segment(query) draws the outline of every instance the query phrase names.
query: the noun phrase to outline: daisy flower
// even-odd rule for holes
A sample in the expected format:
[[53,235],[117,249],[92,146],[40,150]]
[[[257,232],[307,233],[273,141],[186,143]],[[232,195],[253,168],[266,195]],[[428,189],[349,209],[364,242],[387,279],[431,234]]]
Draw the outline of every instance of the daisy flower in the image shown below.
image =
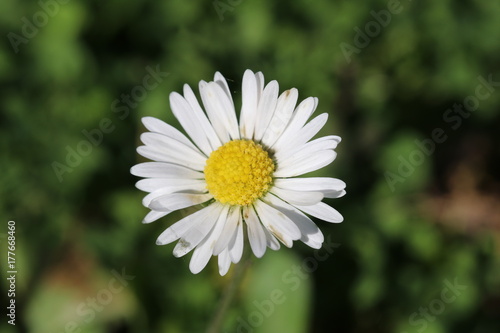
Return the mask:
[[132,175],[146,178],[137,182],[137,188],[148,193],[143,200],[143,205],[151,210],[144,219],[144,223],[154,222],[174,211],[194,206],[198,210],[168,227],[157,239],[158,246],[178,241],[173,251],[174,257],[181,257],[194,249],[189,266],[192,273],[199,273],[207,264],[211,256],[218,256],[219,274],[226,274],[231,264],[239,262],[242,256],[245,234],[255,256],[261,258],[268,248],[278,250],[281,243],[291,248],[294,240],[299,240],[316,250],[321,247],[325,237],[309,216],[329,222],[340,222],[344,219],[335,209],[322,202],[322,198],[336,198],[345,195],[345,183],[338,179],[326,177],[296,177],[319,169],[331,163],[336,157],[335,149],[341,140],[338,136],[326,136],[310,141],[326,123],[328,116],[325,112],[308,122],[318,103],[318,98],[309,97],[297,105],[298,91],[294,88],[287,90],[280,95],[277,80],[264,85],[264,75],[247,70],[242,79],[242,106],[238,121],[230,90],[224,77],[218,71],[211,82],[200,81],[199,86],[203,109],[189,85],[184,85],[183,95],[176,92],[170,94],[171,109],[187,134],[156,118],[146,117],[141,120],[149,131],[140,136],[144,145],[137,148],[138,153],[153,161],[136,165],[131,168]]

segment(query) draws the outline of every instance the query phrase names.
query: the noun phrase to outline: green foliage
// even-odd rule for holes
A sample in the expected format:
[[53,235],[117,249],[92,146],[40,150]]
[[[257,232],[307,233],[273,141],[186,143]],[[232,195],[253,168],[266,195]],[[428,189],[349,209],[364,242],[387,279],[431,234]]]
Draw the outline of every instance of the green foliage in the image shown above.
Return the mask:
[[[498,187],[500,86],[498,82],[476,109],[452,121],[445,117],[447,110],[476,94],[482,78],[500,82],[500,1],[401,1],[399,13],[390,14],[390,20],[361,48],[357,29],[365,33],[375,14],[388,9],[388,1],[285,1],[281,0],[207,1],[81,1],[43,0],[39,2],[4,0],[0,2],[0,111],[0,187],[2,226],[0,232],[2,272],[6,274],[6,221],[16,221],[18,279],[16,328],[1,320],[1,332],[66,332],[68,322],[74,321],[82,332],[204,332],[229,278],[218,276],[215,259],[196,277],[188,271],[188,258],[176,259],[171,254],[173,246],[156,247],[156,235],[187,212],[179,212],[147,226],[140,223],[147,211],[141,204],[142,193],[134,188],[135,178],[128,173],[131,166],[142,160],[135,152],[142,131],[141,116],[154,116],[178,126],[169,108],[168,93],[181,90],[184,82],[196,88],[199,80],[210,80],[216,70],[226,75],[237,105],[241,102],[240,82],[245,68],[263,72],[267,81],[277,79],[281,90],[298,87],[301,99],[316,95],[320,102],[316,114],[329,112],[329,120],[321,134],[338,134],[343,138],[334,164],[314,174],[339,178],[347,182],[347,196],[327,202],[344,214],[345,222],[333,225],[317,221],[325,235],[341,245],[304,278],[293,292],[284,274],[295,265],[300,265],[315,252],[301,244],[254,260],[224,324],[225,332],[237,331],[239,320],[257,310],[254,301],[270,300],[272,290],[282,290],[284,299],[259,325],[252,325],[253,332],[466,332],[495,332],[500,330],[496,306],[500,296]],[[103,290],[113,290],[109,284],[123,268],[132,277],[91,320],[76,309]],[[144,94],[127,104],[123,95],[137,95],[147,73],[158,68],[165,74]],[[466,287],[454,301],[442,302],[443,282],[457,280]],[[440,127],[447,138],[427,154],[415,143],[432,139],[432,131]],[[423,320],[419,309],[437,304],[438,299],[446,306],[433,320]],[[7,282],[2,274],[2,304],[7,304]],[[413,170],[401,173],[401,158],[409,162]],[[342,43],[358,49],[346,58]],[[410,163],[421,154],[421,163]]]

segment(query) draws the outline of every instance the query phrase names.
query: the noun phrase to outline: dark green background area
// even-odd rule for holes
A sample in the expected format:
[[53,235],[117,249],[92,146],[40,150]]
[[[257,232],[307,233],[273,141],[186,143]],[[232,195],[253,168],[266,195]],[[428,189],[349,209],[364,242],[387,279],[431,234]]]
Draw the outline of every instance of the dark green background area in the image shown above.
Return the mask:
[[[312,95],[320,98],[316,114],[327,112],[330,120],[320,134],[342,136],[336,161],[313,175],[336,177],[347,182],[347,196],[326,202],[340,211],[346,220],[338,225],[316,220],[330,246],[317,252],[299,243],[253,260],[226,319],[223,332],[490,333],[500,331],[500,272],[498,243],[500,239],[500,2],[488,0],[451,1],[405,0],[396,5],[386,1],[276,1],[254,0],[191,1],[113,0],[108,1],[4,0],[0,1],[0,188],[1,308],[7,307],[7,220],[16,221],[16,327],[7,324],[7,316],[0,317],[0,332],[81,332],[204,332],[233,270],[220,278],[214,258],[198,276],[188,272],[189,255],[179,260],[172,256],[173,245],[155,246],[156,236],[187,212],[178,212],[146,226],[140,223],[147,211],[140,203],[144,194],[133,186],[137,178],[130,175],[130,167],[143,160],[135,152],[143,128],[139,118],[151,115],[178,126],[168,104],[169,93],[187,83],[196,90],[199,80],[211,80],[218,70],[228,79],[238,110],[241,102],[241,78],[246,68],[263,72],[267,81],[277,80],[282,91],[296,86],[300,100]],[[154,69],[163,72],[156,80],[144,81]]]

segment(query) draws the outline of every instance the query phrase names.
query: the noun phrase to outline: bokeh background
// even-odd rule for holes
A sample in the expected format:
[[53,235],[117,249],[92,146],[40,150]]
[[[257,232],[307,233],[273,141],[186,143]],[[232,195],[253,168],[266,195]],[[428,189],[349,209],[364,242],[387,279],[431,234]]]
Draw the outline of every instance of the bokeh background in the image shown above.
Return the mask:
[[[143,160],[134,152],[143,128],[139,118],[152,115],[178,126],[168,105],[168,95],[187,83],[196,89],[199,80],[211,80],[216,70],[226,76],[238,107],[242,74],[247,67],[279,82],[281,90],[298,87],[301,99],[316,95],[320,102],[316,114],[328,112],[330,117],[321,135],[336,134],[343,138],[336,162],[313,175],[339,177],[347,182],[347,196],[327,201],[345,216],[343,224],[318,223],[332,246],[317,253],[303,244],[269,253],[251,264],[223,325],[223,332],[366,332],[487,333],[500,332],[500,272],[498,243],[500,238],[500,2],[487,0],[317,1],[250,0],[192,1],[1,0],[0,5],[0,131],[1,262],[1,308],[7,307],[7,220],[16,222],[16,326],[9,325],[4,314],[0,322],[1,332],[173,332],[204,332],[231,276],[219,277],[215,259],[197,276],[188,271],[189,256],[176,260],[171,253],[173,245],[155,246],[156,237],[185,211],[144,226],[141,221],[147,211],[140,203],[144,194],[133,186],[137,179],[128,173],[131,166]],[[156,71],[156,80],[143,80]]]

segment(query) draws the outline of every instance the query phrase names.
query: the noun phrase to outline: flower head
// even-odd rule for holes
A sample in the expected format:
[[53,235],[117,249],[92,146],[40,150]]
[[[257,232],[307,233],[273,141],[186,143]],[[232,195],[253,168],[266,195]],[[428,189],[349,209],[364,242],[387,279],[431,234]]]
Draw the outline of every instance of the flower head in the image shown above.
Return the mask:
[[324,177],[296,177],[329,165],[336,157],[335,149],[341,140],[339,136],[327,136],[310,141],[327,122],[327,113],[321,114],[308,122],[318,103],[317,98],[309,97],[297,105],[298,91],[294,87],[278,96],[278,82],[272,81],[265,86],[263,74],[248,70],[244,73],[242,85],[242,106],[238,122],[233,101],[225,78],[218,71],[211,82],[200,81],[199,88],[204,112],[191,88],[184,84],[183,96],[175,92],[170,94],[170,102],[173,113],[187,133],[188,137],[170,125],[150,116],[141,119],[149,131],[140,135],[144,146],[137,147],[138,153],[152,161],[133,166],[130,173],[145,178],[137,182],[136,187],[150,193],[143,198],[143,205],[151,209],[142,222],[150,223],[174,211],[193,206],[199,209],[170,226],[157,238],[157,244],[162,245],[179,240],[173,250],[174,256],[180,257],[194,249],[189,268],[195,275],[204,268],[212,255],[218,256],[219,274],[226,275],[231,263],[239,263],[243,251],[245,230],[252,250],[256,257],[263,257],[267,247],[278,251],[281,243],[290,248],[297,239],[314,248],[320,248],[325,238],[309,216],[329,222],[340,222],[344,219],[336,210],[322,202],[322,198],[336,198],[345,195],[345,183],[339,179]]

